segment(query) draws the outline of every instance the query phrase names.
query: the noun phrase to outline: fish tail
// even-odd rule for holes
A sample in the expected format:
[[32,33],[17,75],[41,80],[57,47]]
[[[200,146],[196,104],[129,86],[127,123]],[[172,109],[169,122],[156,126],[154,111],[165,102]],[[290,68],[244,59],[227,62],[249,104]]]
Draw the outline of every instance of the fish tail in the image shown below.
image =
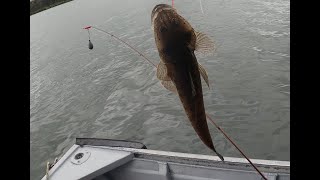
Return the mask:
[[214,151],[221,160],[223,162],[224,162],[224,158],[221,154],[214,150]]
[[223,163],[224,161],[224,157],[222,155],[217,152],[215,152],[221,160]]
[[221,159],[222,162],[224,162],[224,158],[221,154],[217,152],[212,143],[211,144],[210,146],[209,144],[209,148],[215,152],[217,156]]

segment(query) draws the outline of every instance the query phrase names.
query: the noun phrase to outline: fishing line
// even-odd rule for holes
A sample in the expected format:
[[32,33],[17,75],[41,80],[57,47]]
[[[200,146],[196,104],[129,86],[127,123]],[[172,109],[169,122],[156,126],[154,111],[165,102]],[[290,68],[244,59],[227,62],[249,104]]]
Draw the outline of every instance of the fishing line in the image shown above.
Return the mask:
[[88,33],[88,37],[90,41],[90,33],[89,29],[87,29]]
[[198,1],[200,1],[200,5],[202,13],[203,14],[204,14],[202,5],[202,1],[200,0]]
[[[202,14],[204,14],[202,3],[202,2],[203,1],[199,0],[200,2],[200,6]],[[174,7],[174,0],[172,0],[172,7]]]
[[[216,124],[212,118],[207,114],[206,115],[207,117],[212,124],[226,137],[228,141],[230,141],[233,146],[240,152],[242,156],[248,160],[248,161],[254,168],[262,177],[263,179],[267,180],[267,179],[260,171],[251,161],[243,152],[233,141],[223,130],[220,126]],[[127,43],[116,36],[108,32],[96,27],[92,26],[87,26],[89,27],[83,28],[88,30],[91,28],[95,29],[99,31],[107,34],[121,42],[128,46],[128,47],[136,52],[142,57],[146,60],[156,68],[158,67],[151,61],[141,53],[133,47]],[[172,1],[173,3],[173,0]],[[90,40],[89,41],[90,43]]]
[[206,114],[207,118],[209,119],[211,123],[215,125],[218,130],[231,142],[242,155],[243,156],[244,156],[248,161],[255,169],[265,180],[267,180],[267,179],[258,169],[251,161],[242,151],[232,140],[223,130],[222,128],[218,126],[208,114]]
[[123,43],[128,46],[131,50],[133,50],[146,60],[154,66],[156,67],[157,66],[141,53],[133,47],[127,43],[116,36],[108,32],[96,27],[92,26],[89,27],[95,29],[99,31],[107,34],[119,41]]

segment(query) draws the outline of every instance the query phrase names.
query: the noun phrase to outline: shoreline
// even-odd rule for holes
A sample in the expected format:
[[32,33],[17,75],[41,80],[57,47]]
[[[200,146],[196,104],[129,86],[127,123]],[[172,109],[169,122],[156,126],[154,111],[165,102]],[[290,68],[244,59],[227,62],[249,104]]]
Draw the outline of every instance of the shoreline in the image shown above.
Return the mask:
[[72,1],[73,0],[32,0],[34,1],[30,1],[30,16],[35,14],[46,10],[59,5]]

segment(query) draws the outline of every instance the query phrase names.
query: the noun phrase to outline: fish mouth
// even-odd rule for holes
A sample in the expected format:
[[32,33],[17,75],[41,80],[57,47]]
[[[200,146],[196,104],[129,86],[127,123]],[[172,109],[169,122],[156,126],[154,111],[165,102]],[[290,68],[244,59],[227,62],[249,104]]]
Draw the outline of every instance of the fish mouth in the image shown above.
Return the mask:
[[164,10],[168,10],[173,9],[173,7],[167,4],[159,4],[155,6],[152,11],[151,16],[151,22],[153,26],[153,23],[159,12],[163,11]]

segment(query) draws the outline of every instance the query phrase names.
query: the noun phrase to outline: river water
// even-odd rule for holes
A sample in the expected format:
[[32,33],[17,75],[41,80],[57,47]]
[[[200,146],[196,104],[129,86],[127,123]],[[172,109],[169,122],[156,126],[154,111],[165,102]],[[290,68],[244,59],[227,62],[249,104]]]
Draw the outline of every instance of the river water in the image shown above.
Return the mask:
[[[88,50],[88,32],[82,29],[85,25],[93,25],[112,33],[129,43],[157,64],[159,59],[154,40],[150,19],[152,8],[159,3],[171,3],[171,1],[149,0],[121,0],[117,1],[105,0],[75,0],[70,2],[30,16],[31,25],[30,38],[30,85],[30,144],[31,158],[30,165],[31,179],[40,179],[45,173],[46,162],[63,155],[74,142],[76,137],[88,137],[132,140],[142,142],[150,149],[214,155],[199,139],[188,121],[178,97],[162,87],[155,75],[155,68],[124,45],[106,35],[91,29],[91,40],[95,46],[93,50]],[[277,160],[290,160],[289,134],[290,129],[290,35],[289,0],[202,0],[203,14],[200,5],[200,0],[175,0],[175,6],[180,14],[188,20],[195,30],[205,33],[213,38],[217,47],[214,55],[205,57],[198,56],[198,61],[207,69],[211,86],[211,90],[204,86],[204,99],[206,111],[234,140],[250,158]],[[237,151],[210,122],[209,125],[210,131],[217,150],[224,156],[242,157]]]

